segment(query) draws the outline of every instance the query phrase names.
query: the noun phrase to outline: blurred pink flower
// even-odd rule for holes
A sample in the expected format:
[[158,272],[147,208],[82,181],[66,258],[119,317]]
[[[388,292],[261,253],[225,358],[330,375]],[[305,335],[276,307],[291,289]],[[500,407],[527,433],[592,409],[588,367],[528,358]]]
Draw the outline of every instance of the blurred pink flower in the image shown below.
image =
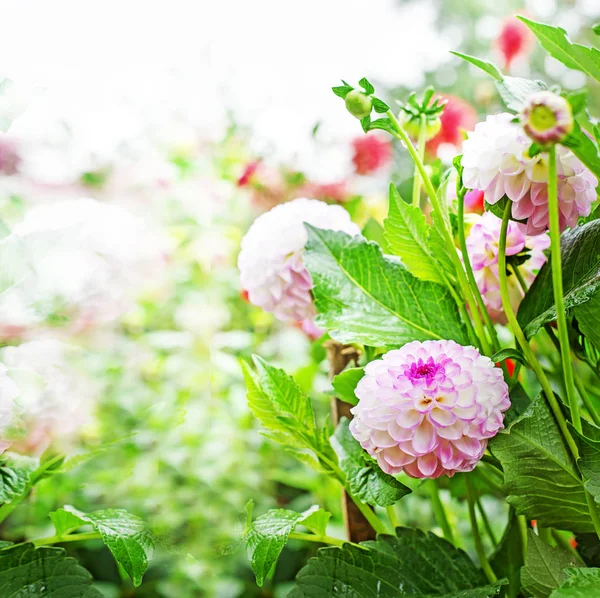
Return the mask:
[[522,22],[514,16],[509,16],[504,21],[496,41],[496,45],[504,60],[504,68],[509,69],[516,58],[525,56],[531,52],[533,37],[528,27]]
[[440,118],[442,126],[440,132],[427,143],[426,147],[428,152],[433,155],[437,155],[441,145],[450,145],[459,148],[464,138],[464,132],[470,130],[474,127],[477,120],[477,114],[474,108],[466,101],[458,97],[448,94],[441,94],[440,97],[447,101],[446,105],[442,113]]
[[356,174],[361,175],[368,175],[373,174],[385,167],[391,162],[392,156],[392,145],[389,140],[376,133],[371,133],[358,137],[352,141],[353,151],[352,160]]
[[349,429],[365,450],[375,458],[384,472],[396,475],[403,471],[413,478],[434,478],[472,470],[485,452],[488,440],[503,428],[503,412],[511,405],[502,372],[489,358],[481,355],[475,348],[462,346],[452,340],[407,343],[400,349],[385,353],[382,359],[370,362],[365,369],[365,374],[354,391],[360,402],[351,410],[354,416]]

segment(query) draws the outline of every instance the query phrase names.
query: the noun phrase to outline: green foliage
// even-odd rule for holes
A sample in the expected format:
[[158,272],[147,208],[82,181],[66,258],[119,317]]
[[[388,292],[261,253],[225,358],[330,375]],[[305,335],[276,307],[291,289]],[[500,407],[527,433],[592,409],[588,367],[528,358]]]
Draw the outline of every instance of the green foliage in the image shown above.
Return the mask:
[[600,502],[600,429],[586,421],[584,421],[583,433],[579,433],[574,427],[571,427],[571,431],[578,443],[579,453],[579,458],[577,463],[583,477],[586,490],[593,496],[596,502]]
[[561,62],[569,68],[580,71],[593,78],[600,81],[600,51],[594,48],[571,42],[567,36],[566,31],[562,28],[536,22],[519,15],[519,19],[527,25],[538,39],[541,44],[550,55]]
[[327,438],[328,429],[318,430],[310,398],[303,394],[293,378],[280,369],[269,364],[258,356],[253,356],[256,372],[252,371],[248,364],[242,363],[243,370],[248,392],[248,404],[253,413],[267,430],[265,434],[269,438],[291,450],[303,461],[318,469],[332,470],[330,464],[335,461],[335,456]]
[[600,177],[600,157],[597,145],[598,141],[594,142],[581,128],[578,122],[575,121],[573,130],[567,138],[563,141],[563,145],[568,146],[578,158],[598,177]]
[[515,419],[505,431],[500,433],[490,441],[490,450],[499,459],[503,467],[505,479],[502,491],[506,494],[508,503],[514,507],[517,513],[525,515],[530,519],[535,519],[544,527],[553,527],[572,531],[576,533],[592,531],[593,527],[586,502],[585,493],[579,473],[566,444],[544,398],[540,395],[534,399],[524,413]]
[[420,279],[433,282],[443,283],[444,281],[440,267],[430,252],[428,237],[428,227],[425,216],[420,208],[409,204],[401,198],[393,182],[389,189],[389,204],[388,215],[384,222],[384,227],[386,238],[394,254],[400,257],[403,263],[412,275]]
[[33,473],[37,468],[39,464],[38,460],[32,458],[12,453],[4,456],[3,462],[0,466],[0,502],[11,502],[14,498],[23,496],[27,489]]
[[522,352],[520,350],[513,348],[504,348],[496,353],[491,357],[492,361],[496,362],[500,362],[509,359],[511,359],[520,363],[525,366],[528,366],[526,359]]
[[497,89],[503,101],[510,111],[519,112],[528,96],[539,91],[546,90],[548,85],[539,80],[530,80],[525,78],[505,76],[502,80],[496,82]]
[[[574,229],[566,231],[561,237],[561,251],[565,309],[572,310],[579,323],[580,330],[594,343],[600,346],[600,333],[597,326],[600,303],[597,294],[600,289],[600,220],[594,220]],[[520,305],[517,318],[527,337],[532,337],[545,323],[554,321],[556,317],[552,287],[551,259],[542,268]]]
[[377,541],[361,543],[360,547],[348,544],[340,548],[322,548],[297,575],[297,587],[289,594],[289,598],[325,598],[333,595],[342,598],[356,598],[360,596],[376,596],[380,598],[398,598],[402,596],[458,598],[490,598],[497,595],[505,580],[488,585],[482,574],[463,551],[431,533],[426,534],[419,530],[407,528],[397,528],[396,536],[379,534]]
[[545,598],[568,577],[563,570],[568,567],[572,567],[576,565],[573,555],[558,547],[551,547],[540,539],[532,530],[528,530],[527,553],[525,559],[525,564],[521,572],[521,583],[524,591],[535,598]]
[[493,63],[465,54],[454,51],[450,53],[466,61],[479,68],[494,78],[495,80],[500,81],[504,78],[500,70]]
[[0,550],[0,595],[4,597],[48,596],[54,598],[102,598],[102,594],[91,586],[92,578],[88,571],[79,565],[75,559],[68,557],[63,549],[46,547],[36,548],[32,544],[28,543]]
[[597,598],[600,586],[600,568],[569,568],[564,571],[568,576],[561,586],[550,594],[550,598]]
[[506,577],[508,580],[508,586],[504,588],[506,598],[516,598],[520,593],[521,583],[520,579],[521,573],[521,568],[524,563],[523,547],[519,528],[516,516],[513,509],[511,509],[506,527],[498,545],[490,559],[490,565],[498,577]]
[[371,459],[352,435],[349,429],[349,421],[345,418],[341,418],[331,442],[338,457],[340,468],[346,476],[346,482],[350,492],[362,501],[375,506],[390,506],[394,504],[404,496],[410,493],[410,489],[398,481],[394,477],[383,472],[375,462]]
[[[52,520],[59,534],[59,527],[69,529],[83,525],[89,524],[99,533],[102,540],[118,563],[123,567],[136,586],[141,585],[142,577],[148,566],[148,560],[154,551],[156,539],[143,520],[136,516],[122,509],[101,510],[88,513],[84,513],[70,506],[66,506],[52,514]],[[79,525],[75,526],[78,519]]]
[[353,405],[357,404],[358,400],[354,392],[357,384],[364,375],[364,368],[360,368],[350,368],[337,375],[333,379],[332,384],[336,398]]
[[314,281],[313,293],[318,314],[317,324],[328,329],[332,337],[343,343],[359,342],[373,346],[401,345],[414,340],[439,339],[453,339],[460,343],[467,344],[466,334],[455,303],[447,290],[440,285],[416,279],[403,267],[391,259],[383,256],[380,247],[359,237],[351,237],[343,233],[317,229],[307,225],[309,236],[305,251],[305,263]]
[[[262,586],[266,577],[275,563],[288,540],[290,534],[299,523],[321,536],[324,532],[327,522],[331,515],[322,509],[315,506],[302,513],[297,513],[293,511],[284,509],[273,509],[248,524],[245,533],[246,546],[251,565],[256,577],[257,585]],[[246,506],[249,520],[251,518],[252,504]]]

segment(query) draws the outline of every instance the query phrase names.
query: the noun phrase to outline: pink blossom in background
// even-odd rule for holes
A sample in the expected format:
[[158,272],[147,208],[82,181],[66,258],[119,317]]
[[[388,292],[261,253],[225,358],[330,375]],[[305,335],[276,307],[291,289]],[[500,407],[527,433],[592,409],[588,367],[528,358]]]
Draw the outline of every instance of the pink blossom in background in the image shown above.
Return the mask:
[[477,121],[477,114],[474,108],[466,101],[458,97],[448,94],[441,94],[440,97],[447,101],[446,105],[440,117],[442,125],[439,133],[429,141],[427,143],[426,148],[429,153],[437,156],[442,146],[454,146],[454,150],[460,147],[464,138],[464,132],[472,129]]
[[368,175],[373,174],[389,165],[392,158],[392,145],[390,140],[376,133],[367,133],[369,134],[355,138],[352,142],[353,151],[352,160],[356,174],[361,175]]
[[360,402],[351,410],[354,416],[349,430],[386,473],[397,474],[403,471],[413,478],[434,478],[472,470],[485,452],[488,440],[503,428],[503,412],[511,405],[502,372],[488,357],[483,356],[473,347],[460,345],[453,341],[414,341],[383,355],[382,359],[369,362],[355,392]]
[[522,22],[514,16],[509,16],[504,20],[499,34],[496,40],[496,45],[504,61],[504,68],[508,70],[515,59],[526,56],[531,52],[533,37],[528,27]]
[[[506,323],[506,318],[503,311],[500,290],[498,263],[499,242],[501,225],[501,219],[490,212],[486,212],[475,221],[470,230],[466,240],[468,254],[476,281],[484,302],[493,320],[500,323]],[[526,236],[519,227],[517,223],[510,221],[508,227],[506,249],[506,256],[514,256],[524,251],[528,251],[529,258],[517,269],[529,288],[539,270],[547,260],[544,252],[550,245],[550,239],[548,235]],[[512,308],[516,312],[525,293],[513,273],[507,279]]]

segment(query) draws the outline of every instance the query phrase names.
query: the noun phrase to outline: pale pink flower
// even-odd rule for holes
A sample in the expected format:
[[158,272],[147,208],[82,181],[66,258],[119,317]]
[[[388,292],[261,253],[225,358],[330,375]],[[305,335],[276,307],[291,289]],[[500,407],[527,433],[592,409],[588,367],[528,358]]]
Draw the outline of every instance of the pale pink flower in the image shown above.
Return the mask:
[[[486,117],[486,121],[478,123],[463,144],[463,182],[468,189],[479,189],[484,191],[485,200],[490,204],[495,204],[505,196],[512,201],[511,212],[513,219],[525,222],[519,227],[529,235],[537,235],[546,231],[549,225],[548,202],[548,154],[544,151],[531,158],[528,153],[532,142],[519,124],[511,122],[514,118],[511,114],[503,113]],[[579,217],[589,215],[592,203],[596,200],[597,179],[569,149],[560,145],[556,147],[557,159],[559,214],[561,230],[576,226]]]
[[568,100],[552,92],[545,90],[530,95],[525,102],[519,116],[524,129],[528,136],[534,141],[543,146],[560,142],[573,131],[574,123],[572,110]]
[[503,413],[510,405],[508,390],[502,372],[488,357],[483,356],[473,347],[460,345],[451,340],[411,342],[401,348],[384,354],[382,359],[370,362],[365,369],[365,376],[359,381],[355,392],[360,402],[351,410],[354,416],[349,429],[365,450],[376,459],[383,471],[390,474],[404,472],[415,478],[435,478],[445,474],[451,477],[454,473],[472,471],[485,452],[488,440],[503,428]]
[[255,220],[243,239],[238,261],[243,289],[248,292],[248,301],[268,312],[272,312],[279,320],[296,323],[305,323],[304,327],[314,333],[310,324],[304,321],[312,322],[315,314],[311,292],[313,281],[304,264],[302,254],[308,236],[304,222],[320,228],[346,232],[351,235],[360,235],[360,228],[350,220],[349,213],[340,206],[330,205],[314,199],[299,198],[275,207]]
[[[499,279],[498,260],[501,220],[489,211],[476,219],[470,230],[466,241],[468,254],[479,290],[493,320],[505,324],[506,320],[502,307]],[[527,252],[528,258],[522,265],[515,266],[528,288],[547,259],[544,252],[550,245],[549,235],[526,236],[520,229],[517,223],[511,221],[508,225],[506,249],[506,256],[514,256],[522,252]],[[507,279],[512,308],[516,311],[525,294],[515,274],[510,274]]]

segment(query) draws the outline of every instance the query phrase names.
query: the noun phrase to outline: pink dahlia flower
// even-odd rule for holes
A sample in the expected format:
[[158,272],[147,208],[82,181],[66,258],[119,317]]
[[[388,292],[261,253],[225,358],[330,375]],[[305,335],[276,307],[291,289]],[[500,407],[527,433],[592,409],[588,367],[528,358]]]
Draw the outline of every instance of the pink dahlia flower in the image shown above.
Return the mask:
[[[484,122],[478,123],[463,144],[463,181],[467,189],[483,189],[485,200],[490,204],[495,204],[506,195],[512,202],[512,218],[524,222],[520,227],[527,235],[538,235],[548,230],[549,224],[547,186],[548,178],[548,155],[545,151],[531,158],[528,154],[531,141],[519,124],[511,122],[514,117],[507,113],[488,116]],[[578,217],[589,215],[592,203],[596,200],[597,179],[570,150],[562,146],[557,146],[558,191],[561,229],[577,226]]]
[[386,353],[381,360],[372,361],[365,367],[365,376],[359,381],[355,393],[360,402],[351,410],[354,416],[349,429],[365,450],[374,457],[386,473],[395,474],[403,471],[413,478],[434,478],[473,470],[485,451],[488,439],[494,436],[503,426],[503,413],[510,405],[508,390],[502,372],[489,358],[481,355],[475,348],[462,346],[452,340],[412,342],[399,349]]
[[[501,224],[501,220],[490,212],[486,212],[476,220],[471,228],[466,241],[469,257],[477,284],[487,308],[494,321],[505,324],[506,320],[503,312],[500,292],[498,262],[499,243]],[[509,222],[506,247],[506,256],[513,256],[523,252],[528,252],[528,259],[516,268],[527,286],[531,285],[537,273],[547,259],[544,252],[550,245],[550,239],[548,235],[526,236],[515,222]],[[508,285],[512,308],[516,311],[525,293],[514,274],[508,277]]]
[[303,262],[302,253],[308,237],[304,222],[320,228],[346,232],[351,235],[360,235],[360,229],[351,220],[347,211],[340,206],[330,205],[314,199],[299,198],[290,202],[279,205],[257,218],[243,238],[238,261],[243,289],[247,291],[250,302],[268,312],[272,312],[279,320],[302,324],[314,334],[311,324],[315,314],[311,292],[313,281]]
[[376,133],[372,133],[355,138],[352,142],[353,150],[352,162],[354,166],[355,172],[360,175],[370,175],[380,170],[385,167],[391,162],[392,156],[392,144],[388,139],[384,138]]

